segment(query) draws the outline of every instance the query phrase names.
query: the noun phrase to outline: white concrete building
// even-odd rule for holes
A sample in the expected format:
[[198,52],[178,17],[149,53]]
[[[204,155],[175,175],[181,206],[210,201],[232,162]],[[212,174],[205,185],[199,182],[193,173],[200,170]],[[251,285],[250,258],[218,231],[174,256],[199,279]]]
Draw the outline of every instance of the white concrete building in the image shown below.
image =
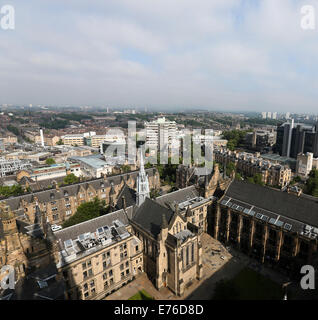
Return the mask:
[[298,154],[297,156],[296,171],[296,175],[297,175],[303,179],[306,179],[312,169],[313,165],[313,153],[306,152],[308,153],[304,154]]
[[178,143],[177,134],[177,126],[175,121],[170,121],[165,119],[165,117],[163,117],[151,122],[145,122],[146,136],[146,146],[151,149],[163,150],[165,148],[171,149],[173,144]]

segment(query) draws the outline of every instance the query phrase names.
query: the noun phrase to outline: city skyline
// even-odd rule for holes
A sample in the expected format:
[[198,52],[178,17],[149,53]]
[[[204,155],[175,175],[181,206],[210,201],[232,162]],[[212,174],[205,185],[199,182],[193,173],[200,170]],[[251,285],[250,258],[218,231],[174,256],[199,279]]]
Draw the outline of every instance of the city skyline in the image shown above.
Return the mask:
[[316,70],[317,30],[302,30],[300,26],[302,5],[316,5],[313,1],[257,1],[215,1],[211,3],[204,1],[161,1],[155,4],[139,1],[108,1],[106,5],[98,2],[70,1],[66,4],[61,1],[47,2],[32,1],[27,4],[20,1],[7,1],[0,5],[11,4],[15,9],[15,30],[0,30],[1,42],[0,68],[2,72],[1,83],[1,104],[66,105],[98,105],[140,108],[151,110],[167,109],[184,110],[197,108],[211,110],[238,111],[305,112],[312,113],[316,112],[317,88]]

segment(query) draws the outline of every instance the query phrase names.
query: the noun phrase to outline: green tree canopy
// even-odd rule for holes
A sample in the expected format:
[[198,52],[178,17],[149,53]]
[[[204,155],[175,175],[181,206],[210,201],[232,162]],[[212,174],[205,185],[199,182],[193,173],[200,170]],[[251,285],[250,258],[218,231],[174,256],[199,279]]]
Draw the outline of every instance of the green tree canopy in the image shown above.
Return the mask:
[[122,165],[121,168],[122,172],[125,173],[130,172],[131,171],[131,167],[128,165]]
[[305,186],[306,193],[307,193],[313,196],[318,197],[318,170],[316,169],[314,169],[310,172],[308,180],[306,182],[306,188]]
[[8,197],[12,196],[16,196],[20,195],[24,193],[24,190],[21,185],[14,185],[12,186],[0,186],[0,195],[3,196]]
[[95,197],[94,200],[89,202],[83,203],[78,207],[76,213],[72,216],[66,221],[64,222],[63,227],[63,228],[78,224],[85,221],[90,220],[105,214],[108,213],[108,207],[106,207],[106,204],[104,200],[102,201]]
[[256,174],[252,177],[247,178],[248,182],[255,184],[258,184],[263,186],[264,184],[263,180],[262,179],[262,175],[258,173],[259,174]]
[[54,159],[52,158],[47,158],[45,162],[47,165],[51,165],[56,163]]
[[71,184],[79,182],[79,178],[78,177],[73,174],[75,173],[70,173],[72,174],[68,174],[63,180],[64,184]]

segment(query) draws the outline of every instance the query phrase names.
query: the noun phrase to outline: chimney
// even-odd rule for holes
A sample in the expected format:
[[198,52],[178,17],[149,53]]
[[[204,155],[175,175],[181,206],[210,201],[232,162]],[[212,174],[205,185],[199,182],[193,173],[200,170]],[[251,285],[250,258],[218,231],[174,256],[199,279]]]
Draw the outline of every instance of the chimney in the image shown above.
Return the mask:
[[126,200],[124,196],[122,196],[122,206],[125,211],[126,209]]
[[177,202],[175,205],[175,213],[178,214],[179,212],[179,206]]

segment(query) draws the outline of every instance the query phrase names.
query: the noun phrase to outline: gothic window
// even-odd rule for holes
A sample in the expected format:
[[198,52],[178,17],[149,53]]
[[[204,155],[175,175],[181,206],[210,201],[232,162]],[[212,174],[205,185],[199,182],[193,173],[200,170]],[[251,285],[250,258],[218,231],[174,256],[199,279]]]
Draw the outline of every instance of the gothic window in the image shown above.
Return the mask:
[[194,262],[194,243],[192,243],[191,248],[191,261]]
[[189,246],[187,246],[186,249],[186,267],[189,263]]

